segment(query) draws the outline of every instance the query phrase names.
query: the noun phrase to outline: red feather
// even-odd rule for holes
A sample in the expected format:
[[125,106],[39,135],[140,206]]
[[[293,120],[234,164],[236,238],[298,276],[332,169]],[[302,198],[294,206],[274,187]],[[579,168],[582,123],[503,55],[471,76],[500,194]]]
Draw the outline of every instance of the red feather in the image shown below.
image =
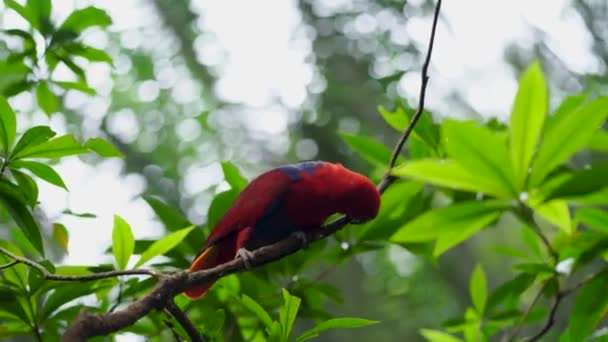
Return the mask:
[[[235,202],[218,223],[208,238],[205,245],[190,267],[191,272],[216,266],[233,259],[240,248],[255,249],[263,245],[270,244],[285,238],[295,231],[319,227],[333,213],[342,213],[360,221],[364,221],[374,218],[377,214],[380,202],[380,196],[374,184],[364,176],[345,168],[341,165],[324,162],[309,163],[277,168],[267,172],[256,178],[244,189]],[[214,283],[210,282],[190,289],[184,293],[191,299],[200,298]]]

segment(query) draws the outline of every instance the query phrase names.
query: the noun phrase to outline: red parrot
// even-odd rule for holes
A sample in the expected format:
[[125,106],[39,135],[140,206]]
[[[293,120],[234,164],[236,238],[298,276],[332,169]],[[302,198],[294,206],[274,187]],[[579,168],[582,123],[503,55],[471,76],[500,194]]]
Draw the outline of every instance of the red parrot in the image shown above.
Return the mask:
[[[340,164],[318,161],[284,166],[273,169],[257,177],[241,193],[233,205],[219,221],[190,267],[190,272],[211,268],[231,260],[238,256],[246,258],[251,250],[280,241],[295,232],[320,227],[329,216],[335,213],[344,214],[358,221],[366,221],[376,217],[380,203],[380,195],[374,184],[365,176],[347,169]],[[191,299],[196,299],[204,295],[214,283],[211,282],[185,290],[185,295]]]

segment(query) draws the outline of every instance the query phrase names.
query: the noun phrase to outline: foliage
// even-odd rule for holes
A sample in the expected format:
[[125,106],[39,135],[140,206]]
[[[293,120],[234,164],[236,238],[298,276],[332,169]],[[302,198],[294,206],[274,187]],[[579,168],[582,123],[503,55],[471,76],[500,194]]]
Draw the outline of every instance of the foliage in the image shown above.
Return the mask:
[[[358,328],[383,322],[353,317],[334,317],[327,308],[329,303],[342,302],[342,291],[311,273],[312,264],[339,264],[387,246],[396,246],[438,264],[444,254],[476,239],[482,230],[501,229],[519,237],[517,245],[492,248],[495,253],[508,251],[514,264],[507,280],[496,286],[491,281],[489,269],[481,259],[469,276],[469,303],[461,315],[445,322],[442,327],[420,328],[420,335],[430,341],[487,341],[501,335],[517,334],[523,328],[533,333],[553,320],[554,310],[565,296],[576,295],[565,330],[550,326],[552,336],[564,341],[580,341],[594,334],[608,311],[605,293],[607,283],[608,221],[604,206],[608,205],[608,165],[600,161],[580,167],[574,158],[590,149],[604,153],[608,150],[608,132],[601,128],[608,115],[608,98],[581,94],[567,97],[556,110],[550,111],[548,87],[540,63],[532,63],[521,77],[508,126],[494,122],[448,120],[433,122],[431,113],[424,113],[408,145],[408,152],[390,172],[400,179],[384,194],[379,217],[358,229],[337,234],[338,243],[325,241],[261,269],[221,278],[203,299],[192,303],[179,296],[176,303],[208,340],[303,341],[323,335],[327,330]],[[13,111],[9,99],[21,93],[31,93],[41,110],[49,116],[61,109],[66,91],[74,90],[93,95],[80,60],[113,64],[112,58],[104,51],[83,44],[82,33],[90,27],[107,28],[112,20],[101,8],[89,7],[72,12],[62,23],[51,22],[51,0],[20,2],[4,0],[5,5],[29,23],[31,30],[6,29],[1,34],[22,40],[22,50],[9,52],[0,63],[0,160],[0,203],[7,223],[2,226],[1,249],[32,260],[52,274],[83,276],[109,270],[127,270],[144,266],[167,272],[186,268],[207,234],[248,183],[237,165],[225,160],[220,166],[228,188],[215,193],[207,212],[204,230],[198,229],[172,204],[153,196],[143,196],[168,233],[156,241],[138,239],[127,221],[115,215],[113,229],[107,228],[113,244],[107,251],[114,259],[112,264],[67,266],[48,250],[68,251],[68,229],[57,221],[47,226],[38,211],[39,179],[68,191],[63,178],[54,168],[56,162],[65,157],[95,153],[102,157],[123,157],[123,153],[104,138],[81,139],[71,133],[58,136],[49,126],[39,125],[16,131],[22,115]],[[78,283],[47,280],[40,271],[0,252],[0,337],[32,335],[39,340],[55,340],[84,308],[104,313],[147,294],[156,280],[112,278]],[[382,175],[392,153],[380,140],[365,134],[336,132],[371,169],[370,176]],[[186,332],[165,312],[155,312],[124,330],[161,339],[174,334],[186,336]],[[380,115],[391,129],[401,133],[414,113],[405,103],[398,103],[393,111],[379,106]],[[71,71],[73,79],[57,79],[54,72],[61,64]],[[549,310],[543,310],[533,297],[549,299]],[[81,299],[93,295],[98,301],[94,306]],[[85,219],[95,215],[66,212]],[[206,125],[207,114],[198,118]],[[369,316],[363,309],[360,316]]]

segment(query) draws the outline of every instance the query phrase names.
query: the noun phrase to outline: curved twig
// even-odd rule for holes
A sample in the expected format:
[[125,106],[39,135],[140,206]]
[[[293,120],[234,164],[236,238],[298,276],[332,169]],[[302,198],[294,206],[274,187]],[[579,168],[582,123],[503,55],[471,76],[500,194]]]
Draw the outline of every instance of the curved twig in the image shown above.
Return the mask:
[[190,338],[191,342],[204,342],[204,339],[190,320],[187,316],[177,305],[173,300],[169,300],[165,308],[180,324],[184,329]]

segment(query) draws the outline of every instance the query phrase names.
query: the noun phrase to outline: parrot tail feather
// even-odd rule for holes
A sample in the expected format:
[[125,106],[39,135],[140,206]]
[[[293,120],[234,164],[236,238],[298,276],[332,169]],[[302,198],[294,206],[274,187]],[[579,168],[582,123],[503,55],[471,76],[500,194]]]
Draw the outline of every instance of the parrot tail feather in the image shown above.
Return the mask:
[[[225,262],[223,255],[221,246],[217,245],[212,245],[204,250],[193,262],[189,270],[191,273],[199,270],[208,269]],[[185,291],[184,293],[189,299],[194,300],[199,298],[206,294],[206,293],[216,281],[214,280],[191,288]]]

